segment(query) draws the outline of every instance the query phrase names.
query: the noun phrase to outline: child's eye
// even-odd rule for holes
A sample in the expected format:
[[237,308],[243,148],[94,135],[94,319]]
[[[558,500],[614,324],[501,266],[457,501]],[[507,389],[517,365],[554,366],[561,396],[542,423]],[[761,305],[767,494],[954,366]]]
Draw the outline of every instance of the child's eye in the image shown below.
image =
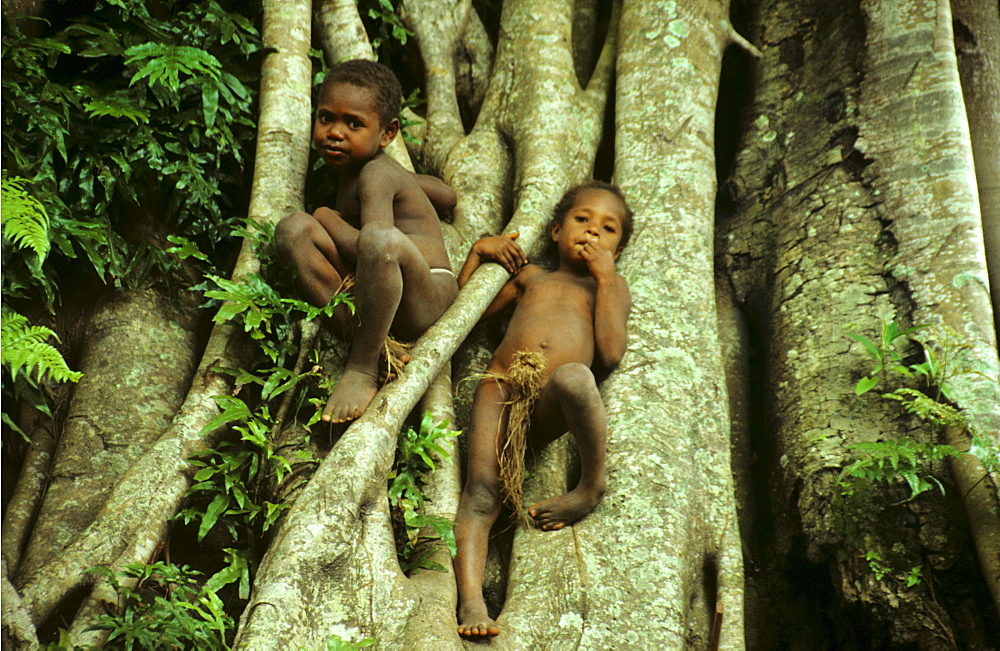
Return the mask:
[[582,223],[588,220],[586,217],[581,215],[577,215],[574,219],[578,222]]
[[356,129],[362,128],[364,126],[360,121],[356,120],[350,120],[349,119],[348,124],[351,128]]
[[610,226],[606,226],[605,225],[604,230],[610,233],[614,233],[616,232],[614,228]]

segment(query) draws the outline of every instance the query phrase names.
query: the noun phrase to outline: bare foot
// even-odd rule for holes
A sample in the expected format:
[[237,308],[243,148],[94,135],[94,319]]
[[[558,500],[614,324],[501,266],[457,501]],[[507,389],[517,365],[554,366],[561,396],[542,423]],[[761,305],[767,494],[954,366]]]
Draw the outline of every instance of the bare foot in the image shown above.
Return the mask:
[[467,610],[463,608],[459,618],[460,620],[457,631],[460,636],[469,639],[480,639],[499,635],[500,630],[495,621],[490,618],[484,606],[480,606]]
[[379,388],[375,377],[360,371],[347,369],[328,400],[322,416],[323,421],[339,423],[355,420],[361,416],[376,394]]
[[604,490],[586,489],[579,486],[564,495],[545,500],[530,507],[527,511],[540,529],[551,531],[558,530],[579,520],[593,511],[603,498]]

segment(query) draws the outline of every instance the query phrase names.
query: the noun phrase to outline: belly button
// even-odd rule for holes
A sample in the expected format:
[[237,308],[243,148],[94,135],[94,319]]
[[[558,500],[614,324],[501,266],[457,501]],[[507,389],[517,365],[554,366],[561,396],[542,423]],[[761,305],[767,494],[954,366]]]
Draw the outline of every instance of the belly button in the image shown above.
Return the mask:
[[549,345],[547,342],[543,342],[539,344],[541,349],[545,349],[549,347]]

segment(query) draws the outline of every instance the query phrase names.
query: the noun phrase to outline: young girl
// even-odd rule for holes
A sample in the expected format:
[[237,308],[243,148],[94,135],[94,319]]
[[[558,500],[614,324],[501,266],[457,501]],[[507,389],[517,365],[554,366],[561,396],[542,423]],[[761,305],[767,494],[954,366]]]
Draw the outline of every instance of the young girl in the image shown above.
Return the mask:
[[626,323],[631,303],[627,284],[614,265],[632,230],[632,214],[619,188],[596,180],[570,189],[556,206],[550,234],[558,249],[559,267],[551,273],[528,263],[513,234],[483,238],[474,245],[457,280],[462,287],[481,262],[498,262],[514,275],[501,290],[483,317],[516,303],[509,326],[476,392],[472,413],[467,477],[456,518],[457,554],[455,564],[459,593],[458,632],[462,637],[475,638],[500,634],[495,622],[488,616],[481,588],[490,531],[505,498],[516,513],[520,513],[524,452],[528,435],[537,449],[569,429],[578,443],[582,478],[573,490],[531,506],[527,513],[542,530],[559,530],[592,512],[606,491],[605,449],[607,434],[605,412],[592,366],[602,378],[617,366],[626,350]]

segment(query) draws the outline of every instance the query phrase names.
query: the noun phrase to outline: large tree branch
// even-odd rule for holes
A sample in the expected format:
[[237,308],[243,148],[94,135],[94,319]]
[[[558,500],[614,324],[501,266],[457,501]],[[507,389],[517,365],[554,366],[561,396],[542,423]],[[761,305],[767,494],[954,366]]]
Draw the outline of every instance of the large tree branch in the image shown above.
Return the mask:
[[456,90],[456,50],[471,12],[471,0],[452,0],[448,3],[425,0],[407,0],[402,4],[407,22],[417,38],[426,73],[426,86],[428,127],[423,147],[429,159],[441,163],[447,159],[448,152],[464,134]]

